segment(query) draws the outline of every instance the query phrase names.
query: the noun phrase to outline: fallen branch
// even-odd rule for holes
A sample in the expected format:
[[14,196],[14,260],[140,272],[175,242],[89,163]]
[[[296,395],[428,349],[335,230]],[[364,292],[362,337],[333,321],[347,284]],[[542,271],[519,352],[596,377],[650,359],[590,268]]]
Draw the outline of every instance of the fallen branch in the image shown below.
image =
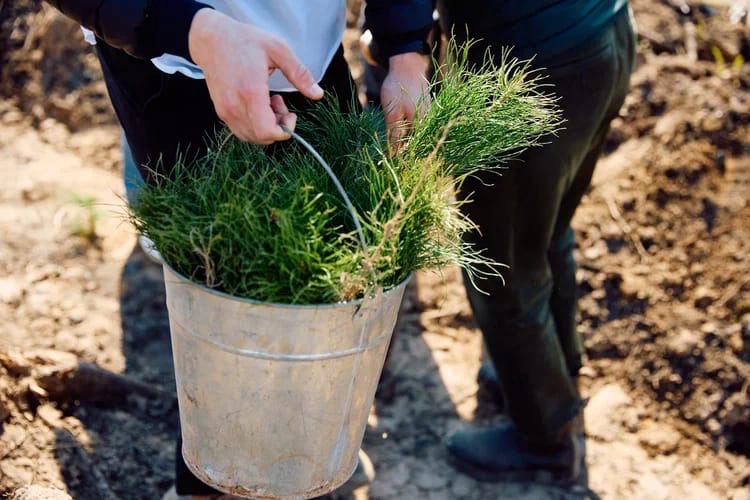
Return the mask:
[[81,362],[73,366],[61,366],[43,367],[35,372],[35,379],[39,387],[45,391],[49,399],[60,401],[113,402],[120,401],[132,394],[148,398],[155,398],[167,399],[173,397],[170,393],[159,387],[144,383],[126,375],[115,373],[88,362]]
[[742,288],[750,282],[750,278],[749,278],[741,282],[733,283],[727,290],[724,294],[715,304],[715,306],[720,307],[724,306],[726,304],[740,292]]
[[639,237],[635,234],[630,225],[624,219],[620,213],[614,200],[605,194],[604,198],[609,209],[610,214],[620,228],[623,233],[628,237],[638,253],[642,262],[648,259],[649,256]]
[[427,334],[433,334],[446,337],[454,341],[460,341],[461,337],[460,335],[451,333],[450,332],[451,329],[442,328],[438,327],[439,328],[432,328],[425,332]]
[[438,319],[446,317],[454,317],[459,316],[463,312],[463,308],[455,308],[451,309],[438,309],[430,311],[425,312],[421,314],[421,319],[426,320],[431,320]]

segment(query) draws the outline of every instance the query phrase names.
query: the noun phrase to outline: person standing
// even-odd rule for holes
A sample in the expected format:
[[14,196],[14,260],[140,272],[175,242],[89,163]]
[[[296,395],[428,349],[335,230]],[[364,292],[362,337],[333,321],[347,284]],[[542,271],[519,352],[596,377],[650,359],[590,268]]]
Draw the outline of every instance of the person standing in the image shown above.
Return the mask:
[[[154,175],[167,174],[178,158],[188,159],[203,154],[215,129],[226,125],[239,139],[258,144],[269,144],[290,138],[280,125],[294,130],[297,117],[288,107],[302,109],[328,91],[335,94],[343,109],[356,110],[354,87],[340,46],[346,18],[346,0],[160,0],[48,0],[54,7],[83,26],[88,40],[95,45],[110,97],[127,142],[127,150],[145,183],[151,181]],[[380,1],[382,14],[391,21],[390,54],[412,60],[424,57],[414,51],[422,46],[412,40],[413,33],[419,38],[421,13],[419,3],[412,0]],[[168,496],[191,495],[195,498],[217,498],[220,494],[198,480],[185,466],[178,443],[176,485]]]
[[[497,0],[438,0],[436,5],[444,33],[453,33],[459,43],[474,40],[469,56],[471,64],[480,65],[487,51],[498,61],[506,48],[513,47],[511,56],[527,60],[545,76],[549,91],[557,95],[565,124],[556,136],[547,138],[544,146],[527,150],[503,169],[501,177],[480,175],[466,180],[459,196],[473,200],[462,207],[481,230],[469,236],[477,248],[486,249],[486,255],[510,266],[503,278],[482,282],[483,295],[465,279],[467,294],[499,382],[509,419],[490,428],[458,431],[447,440],[449,454],[456,467],[479,480],[496,481],[550,476],[559,481],[572,482],[581,479],[585,452],[580,414],[583,404],[575,382],[582,363],[583,346],[576,329],[575,238],[569,222],[588,187],[611,122],[624,102],[634,62],[636,42],[627,0],[534,0],[520,3]],[[425,77],[391,62],[380,92],[388,126],[402,135],[417,112],[415,106]],[[386,20],[375,14],[366,19],[376,45],[388,44],[389,30]],[[430,8],[433,0],[422,0]]]

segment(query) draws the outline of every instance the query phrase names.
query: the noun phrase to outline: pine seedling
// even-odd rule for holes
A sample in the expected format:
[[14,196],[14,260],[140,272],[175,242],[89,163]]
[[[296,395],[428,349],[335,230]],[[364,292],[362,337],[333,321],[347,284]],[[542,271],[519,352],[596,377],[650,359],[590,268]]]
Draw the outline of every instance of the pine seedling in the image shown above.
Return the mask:
[[470,68],[467,62],[468,47],[454,47],[440,82],[433,82],[433,103],[394,156],[388,154],[382,113],[371,108],[354,114],[342,111],[331,97],[299,114],[298,131],[327,160],[352,201],[364,231],[368,251],[363,251],[351,216],[340,194],[314,158],[295,142],[273,149],[247,144],[222,132],[204,157],[187,164],[179,161],[167,175],[155,176],[154,183],[142,190],[129,215],[137,230],[150,237],[170,267],[198,283],[240,297],[287,304],[322,304],[359,299],[377,288],[394,288],[415,270],[458,264],[475,277],[498,275],[501,268],[462,238],[476,226],[461,212],[461,203],[454,195],[467,175],[497,168],[524,149],[536,145],[559,126],[560,120],[553,99],[540,91],[538,78],[529,71],[528,65],[503,55],[498,65],[488,59],[480,69]]

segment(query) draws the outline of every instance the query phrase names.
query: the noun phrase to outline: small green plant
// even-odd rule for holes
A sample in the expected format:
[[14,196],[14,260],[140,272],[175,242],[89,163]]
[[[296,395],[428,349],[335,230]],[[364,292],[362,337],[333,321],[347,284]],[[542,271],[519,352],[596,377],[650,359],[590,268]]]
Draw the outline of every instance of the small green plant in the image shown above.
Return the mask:
[[70,234],[85,239],[91,243],[95,243],[99,238],[97,231],[97,223],[104,216],[103,212],[96,207],[97,203],[96,199],[92,197],[73,193],[70,197],[70,203],[76,205],[80,210],[70,227]]
[[740,72],[745,62],[744,58],[742,54],[738,54],[733,58],[731,67],[732,71],[736,74]]
[[711,46],[711,51],[714,61],[715,66],[714,71],[715,74],[723,78],[737,78],[741,71],[745,62],[744,58],[741,54],[737,54],[732,58],[731,65],[727,65],[727,63],[724,54],[720,48],[715,45]]
[[723,74],[726,69],[726,64],[725,59],[723,53],[719,47],[712,45],[711,48],[711,53],[714,59],[715,67],[715,73],[719,75]]
[[383,114],[372,108],[356,114],[341,111],[335,99],[327,99],[299,115],[298,130],[330,164],[352,202],[364,231],[367,249],[362,248],[350,213],[333,183],[310,153],[292,141],[281,148],[265,148],[244,143],[223,131],[205,156],[189,164],[180,161],[141,192],[129,215],[137,230],[149,236],[169,265],[192,280],[237,296],[272,302],[297,304],[330,303],[361,298],[376,287],[391,289],[416,270],[458,263],[474,277],[499,274],[500,267],[462,239],[465,233],[476,228],[463,213],[455,195],[464,179],[480,171],[495,169],[521,151],[535,145],[561,124],[553,98],[540,91],[540,81],[527,65],[504,55],[497,65],[489,59],[477,70],[468,67],[468,47],[455,48],[439,82],[433,82],[433,103],[395,155],[388,155]]

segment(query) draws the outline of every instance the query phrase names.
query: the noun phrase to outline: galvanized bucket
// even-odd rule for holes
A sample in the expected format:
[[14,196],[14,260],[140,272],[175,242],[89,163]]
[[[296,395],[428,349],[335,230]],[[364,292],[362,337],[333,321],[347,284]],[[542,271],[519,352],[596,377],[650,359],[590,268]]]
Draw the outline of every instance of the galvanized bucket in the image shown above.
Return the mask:
[[[343,484],[354,472],[367,420],[407,281],[388,291],[351,303],[303,306],[266,303],[234,297],[191,282],[164,263],[164,272],[183,441],[182,454],[189,469],[202,481],[223,492],[251,498],[309,498],[328,493]],[[365,239],[347,196],[343,193],[358,227],[363,245]]]
[[355,469],[359,449],[406,283],[366,301],[330,305],[298,306],[263,303],[229,296],[192,283],[165,264],[164,270],[183,443],[182,453],[188,467],[202,481],[223,492],[254,498],[310,498],[330,492],[346,482]]

